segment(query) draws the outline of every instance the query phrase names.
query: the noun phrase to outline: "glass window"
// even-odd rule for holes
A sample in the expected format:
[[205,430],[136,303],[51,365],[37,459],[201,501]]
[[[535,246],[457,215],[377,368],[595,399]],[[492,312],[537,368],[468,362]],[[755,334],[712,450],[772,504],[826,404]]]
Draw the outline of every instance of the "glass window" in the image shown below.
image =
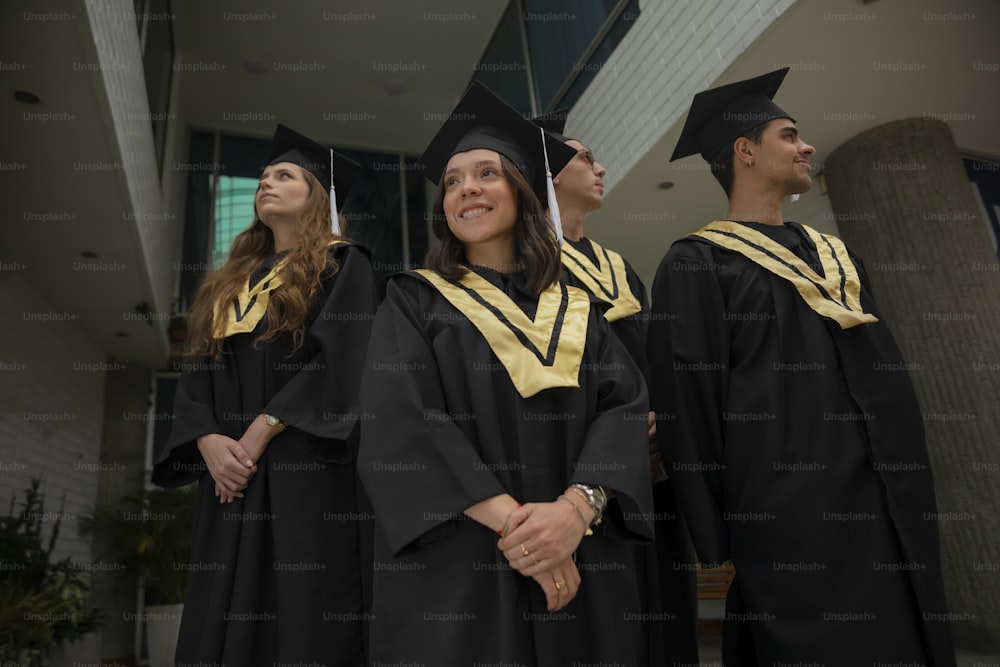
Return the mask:
[[158,167],[162,173],[170,103],[170,92],[174,54],[171,7],[169,0],[137,0],[134,4],[136,15],[136,22],[143,50],[143,63],[148,104]]
[[172,168],[187,174],[187,180],[181,260],[175,269],[180,273],[179,280],[178,306],[179,312],[186,312],[198,285],[210,266],[209,258],[211,254],[212,181],[218,169],[214,156],[215,134],[206,132],[191,131],[187,162],[174,161]]
[[[512,0],[477,68],[474,80],[481,81],[523,112],[532,113],[573,105],[637,19],[640,12],[638,0]],[[526,36],[529,62],[525,63],[524,45]],[[532,106],[530,91],[532,84],[535,100]]]
[[977,157],[963,157],[963,164],[981,208],[980,210],[992,239],[996,255],[1000,260],[1000,162]]
[[538,106],[540,110],[548,109],[565,82],[575,73],[575,66],[583,56],[617,2],[613,0],[523,0],[523,17],[529,47]]
[[249,227],[253,219],[254,196],[258,185],[258,178],[220,175],[216,181],[214,240],[213,238],[212,267],[219,268],[228,257],[232,242],[236,235]]
[[625,8],[609,27],[607,34],[600,41],[586,62],[578,63],[572,76],[567,80],[564,94],[550,108],[563,107],[573,107],[634,23],[639,14],[638,0],[631,0]]
[[518,2],[516,0],[510,3],[497,28],[478,65],[473,80],[484,84],[521,112],[529,115],[533,113],[529,89],[529,83],[521,30]]
[[408,229],[409,251],[410,263],[413,267],[424,266],[424,260],[429,248],[430,236],[428,223],[426,218],[427,198],[426,189],[429,183],[425,180],[422,169],[423,165],[414,158],[407,158],[406,163],[406,204],[408,215],[407,225]]
[[[342,214],[345,219],[345,236],[364,246],[371,252],[373,267],[377,278],[421,265],[427,246],[427,233],[424,221],[424,188],[422,174],[415,159],[406,159],[401,163],[398,155],[341,150],[344,154],[360,163],[362,170],[342,208]],[[404,236],[409,247],[409,260],[407,260]],[[404,206],[406,210],[404,231]]]

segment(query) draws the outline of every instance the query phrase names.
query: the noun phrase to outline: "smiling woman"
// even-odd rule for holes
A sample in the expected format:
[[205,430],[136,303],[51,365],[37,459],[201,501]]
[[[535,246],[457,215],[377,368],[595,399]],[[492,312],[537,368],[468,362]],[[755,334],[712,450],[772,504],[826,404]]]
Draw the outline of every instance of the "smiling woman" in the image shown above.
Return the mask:
[[442,244],[427,257],[428,268],[390,278],[373,330],[361,396],[365,415],[358,470],[376,511],[375,580],[370,642],[373,664],[514,664],[545,667],[588,663],[646,665],[642,621],[646,614],[631,541],[650,537],[651,494],[646,451],[645,390],[636,368],[584,291],[559,283],[559,247],[539,198],[548,191],[546,171],[557,173],[577,152],[541,131],[482,86],[473,85],[422,156],[426,176],[439,186],[432,227]]
[[502,266],[514,266],[515,244],[514,233],[517,201],[508,176],[502,166],[499,153],[485,149],[476,149],[451,157],[444,179],[442,206],[449,230],[465,246],[467,258],[471,263],[502,270]]
[[441,245],[430,252],[427,259],[428,268],[449,279],[459,279],[467,270],[462,264],[486,267],[502,273],[523,272],[531,289],[539,293],[557,279],[558,248],[555,244],[538,197],[528,182],[510,159],[495,150],[477,148],[455,154],[448,159],[445,175],[433,209],[432,228]]

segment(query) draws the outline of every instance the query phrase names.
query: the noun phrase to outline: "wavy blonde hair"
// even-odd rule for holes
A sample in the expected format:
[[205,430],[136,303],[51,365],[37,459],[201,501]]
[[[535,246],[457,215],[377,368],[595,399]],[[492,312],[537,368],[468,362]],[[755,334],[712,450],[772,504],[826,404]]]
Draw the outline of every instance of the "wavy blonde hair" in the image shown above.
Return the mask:
[[[314,298],[320,290],[323,276],[335,273],[339,268],[336,262],[328,259],[330,243],[336,239],[331,230],[329,196],[320,183],[310,172],[300,169],[310,189],[304,208],[298,217],[292,246],[280,271],[283,286],[271,292],[267,308],[267,329],[254,340],[254,347],[273,341],[283,333],[292,333],[295,350],[302,345],[305,335],[305,321]],[[196,292],[188,317],[188,356],[220,358],[224,339],[213,336],[216,329],[215,312],[228,313],[234,300],[246,287],[250,276],[275,252],[273,233],[260,219],[255,210],[253,224],[234,238],[228,259],[221,268],[207,276]]]

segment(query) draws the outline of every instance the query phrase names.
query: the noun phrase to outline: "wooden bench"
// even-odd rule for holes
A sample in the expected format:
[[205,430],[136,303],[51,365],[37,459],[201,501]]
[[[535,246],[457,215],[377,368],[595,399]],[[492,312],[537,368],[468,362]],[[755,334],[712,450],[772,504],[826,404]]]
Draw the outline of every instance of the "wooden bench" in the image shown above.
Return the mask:
[[704,568],[699,565],[696,571],[697,593],[698,599],[711,600],[725,600],[729,587],[735,575],[735,570],[730,562],[718,567]]
[[[730,562],[718,567],[704,568],[699,565],[696,572],[697,599],[702,600],[725,600],[730,586],[736,572]],[[698,631],[700,636],[711,635],[722,635],[723,619],[715,618],[698,618]]]

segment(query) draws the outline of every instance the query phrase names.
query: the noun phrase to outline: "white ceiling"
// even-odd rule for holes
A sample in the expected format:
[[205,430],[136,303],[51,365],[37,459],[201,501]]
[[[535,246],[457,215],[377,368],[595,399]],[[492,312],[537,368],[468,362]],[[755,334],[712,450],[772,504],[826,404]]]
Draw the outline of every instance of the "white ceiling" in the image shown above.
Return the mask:
[[[44,3],[0,2],[0,62],[13,67],[0,72],[4,92],[0,100],[0,161],[24,165],[24,170],[0,172],[6,214],[0,229],[0,259],[24,266],[19,271],[0,273],[0,280],[24,279],[47,304],[50,312],[67,315],[70,325],[79,327],[96,347],[119,359],[157,365],[164,361],[168,348],[164,332],[166,323],[137,319],[135,306],[152,300],[127,189],[105,95],[102,73],[94,69],[100,62],[88,23],[83,0],[54,0]],[[13,99],[14,90],[27,89],[40,96],[40,104],[26,105]],[[89,260],[80,253],[95,252],[99,256]],[[35,15],[56,18],[35,19]]]
[[[182,74],[181,97],[184,118],[190,126],[267,137],[279,121],[330,145],[419,155],[463,92],[508,2],[475,0],[434,0],[417,2],[386,0],[275,3],[267,0],[244,0],[236,11],[205,10],[205,4],[196,0],[174,0],[176,58],[188,66],[200,63],[217,70]],[[266,68],[262,74],[249,74],[243,63],[253,58]],[[396,80],[406,88],[401,96],[386,93],[386,83]],[[260,114],[263,119],[245,121],[224,115],[245,112]],[[234,21],[233,15],[252,15],[260,20]]]
[[[244,1],[234,10],[221,9],[220,3],[172,0],[177,61],[175,129],[183,134],[189,128],[221,129],[234,134],[267,138],[280,121],[332,145],[419,154],[468,83],[507,3],[493,0],[286,2]],[[0,120],[8,130],[0,138],[0,161],[26,164],[24,171],[0,171],[9,215],[0,228],[0,260],[25,264],[20,274],[56,310],[78,313],[77,325],[108,355],[158,366],[164,358],[163,328],[128,318],[134,306],[150,298],[122,174],[74,169],[75,163],[115,163],[119,158],[108,119],[100,73],[75,70],[72,63],[97,61],[97,51],[86,23],[85,0],[50,0],[44,10],[75,12],[77,20],[43,23],[22,21],[20,3],[0,3],[0,63],[20,63],[24,68],[0,70],[4,84]],[[960,7],[947,0],[884,0],[863,6],[856,0],[800,0],[771,26],[716,83],[730,82],[789,64],[793,69],[775,100],[797,118],[804,138],[817,147],[818,166],[839,144],[865,130],[890,120],[932,113],[966,113],[968,119],[948,122],[962,150],[1000,157],[997,111],[1000,105],[1000,72],[973,69],[973,62],[1000,63],[1000,5],[993,0],[967,0]],[[628,173],[614,175],[603,209],[587,220],[588,235],[622,252],[648,281],[671,240],[726,212],[723,193],[696,157],[668,164],[682,116]],[[872,62],[922,62],[926,70],[889,74],[875,70]],[[81,270],[85,250],[100,252],[98,261],[123,267],[104,271]],[[976,19],[944,22],[924,20],[922,12],[970,12]],[[24,112],[72,112],[75,120],[44,122],[24,119]],[[32,108],[12,100],[12,90],[28,88],[40,94],[43,103]],[[24,212],[70,213],[74,219],[48,222],[22,220]],[[828,20],[829,13],[867,12],[877,18],[864,21]],[[390,96],[383,86],[391,79],[401,80],[405,93]],[[266,70],[253,75],[244,69],[246,59],[258,59]],[[168,194],[176,192],[181,178],[168,172],[164,182]],[[856,112],[863,120],[838,120],[845,112]],[[667,179],[676,185],[667,192],[655,187]],[[198,63],[217,71],[192,71]],[[816,187],[804,199],[822,197]]]
[[[221,4],[173,0],[176,68],[173,130],[179,132],[182,147],[188,128],[219,129],[234,134],[268,138],[279,120],[332,145],[419,153],[463,91],[505,7],[505,3],[434,0],[415,3],[386,0],[275,3],[258,0]],[[0,283],[17,275],[29,284],[54,313],[67,313],[93,344],[113,358],[159,367],[169,353],[165,333],[170,304],[154,305],[109,112],[102,72],[92,69],[100,60],[89,25],[85,0],[49,0],[44,7],[15,2],[0,2],[0,79],[4,84],[0,107],[0,163],[25,167],[0,171],[7,214],[0,228],[0,262],[16,271],[0,271]],[[164,176],[165,195],[179,205],[185,172],[173,172],[168,158]],[[36,106],[15,101],[14,90],[29,89],[42,99]],[[383,87],[391,78],[402,81],[407,91],[401,96],[388,95]],[[263,75],[249,74],[242,64],[251,57],[266,64]],[[153,323],[136,316],[135,307],[144,303],[153,306]],[[324,114],[353,113],[353,120],[324,119]],[[242,114],[266,115],[266,119],[246,121]],[[132,0],[120,0],[122,11],[131,12]],[[208,64],[208,71],[193,71],[196,63]],[[97,252],[98,258],[86,259],[81,252]]]

